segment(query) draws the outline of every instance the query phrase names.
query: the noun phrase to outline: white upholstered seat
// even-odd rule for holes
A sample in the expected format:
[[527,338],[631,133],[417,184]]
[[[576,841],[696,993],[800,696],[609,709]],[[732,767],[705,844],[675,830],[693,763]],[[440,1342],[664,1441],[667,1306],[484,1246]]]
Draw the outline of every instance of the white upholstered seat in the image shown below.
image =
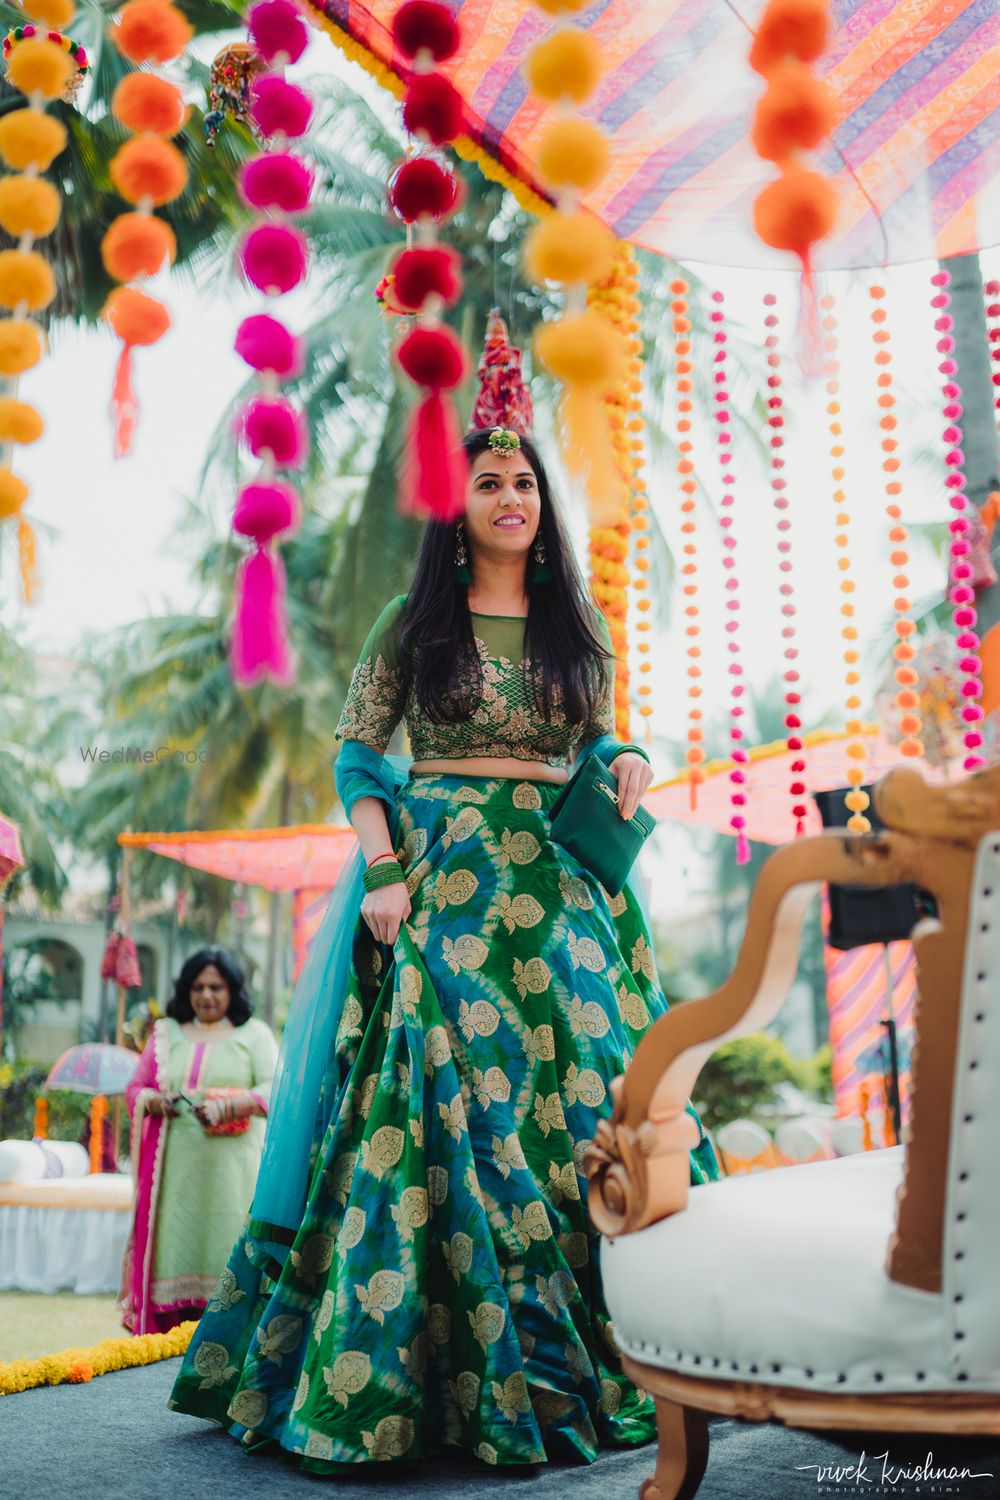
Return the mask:
[[692,1189],[687,1208],[643,1229],[602,1241],[602,1268],[607,1299],[622,1350],[643,1365],[701,1378],[760,1383],[846,1395],[856,1393],[1000,1392],[1000,1209],[996,1160],[1000,1134],[1000,859],[1000,835],[992,833],[979,844],[973,877],[957,1038],[940,1292],[923,1291],[888,1278],[886,1264],[905,1146],[733,1178]]

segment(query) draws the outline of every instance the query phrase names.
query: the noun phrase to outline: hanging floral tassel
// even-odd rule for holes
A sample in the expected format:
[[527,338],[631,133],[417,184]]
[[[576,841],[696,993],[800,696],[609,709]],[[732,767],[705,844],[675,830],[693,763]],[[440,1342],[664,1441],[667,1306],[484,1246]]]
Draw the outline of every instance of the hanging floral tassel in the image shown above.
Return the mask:
[[33,1140],[46,1140],[48,1135],[48,1100],[42,1096],[38,1096],[35,1101],[34,1113]]
[[92,1100],[89,1117],[89,1162],[91,1175],[100,1173],[103,1165],[104,1131],[104,1124],[108,1111],[108,1100],[103,1094],[96,1094]]
[[288,626],[286,608],[286,578],[283,559],[270,549],[260,548],[243,559],[237,571],[235,590],[235,626],[232,639],[231,658],[235,678],[243,686],[252,686],[267,676],[280,685],[289,685],[293,678],[288,642]]
[[146,346],[157,342],[170,326],[170,314],[164,304],[133,287],[121,287],[112,292],[105,305],[103,316],[121,341],[123,346],[116,366],[111,399],[115,457],[122,457],[130,451],[138,410],[133,386],[132,349],[137,346]]
[[36,541],[34,529],[29,521],[23,515],[19,517],[17,537],[19,560],[19,569],[22,582],[22,594],[26,603],[33,603],[38,598],[39,580],[36,556]]
[[529,437],[533,428],[533,407],[522,369],[522,351],[511,343],[506,324],[498,307],[489,312],[482,356],[477,372],[479,390],[469,422],[469,430],[490,429],[500,426]]
[[406,511],[443,521],[452,520],[465,511],[468,463],[460,444],[461,433],[454,407],[446,393],[461,383],[467,372],[467,361],[461,341],[446,325],[414,327],[397,348],[396,359],[404,373],[427,392],[411,413],[401,487],[401,503]]

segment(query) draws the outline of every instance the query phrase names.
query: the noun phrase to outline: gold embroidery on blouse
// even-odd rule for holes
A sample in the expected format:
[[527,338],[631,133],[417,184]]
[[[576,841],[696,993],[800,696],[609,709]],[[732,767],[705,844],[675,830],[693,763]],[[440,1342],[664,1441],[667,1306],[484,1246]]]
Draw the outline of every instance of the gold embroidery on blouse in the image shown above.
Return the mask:
[[[403,671],[380,653],[363,657],[355,668],[336,733],[339,738],[354,740],[384,750],[400,720],[405,724],[414,761],[481,756],[513,758],[565,767],[574,748],[603,733],[614,732],[613,703],[610,688],[596,705],[586,724],[572,723],[566,717],[562,685],[553,684],[547,718],[536,707],[535,692],[541,696],[542,670],[523,657],[518,663],[503,655],[492,656],[481,637],[473,636],[482,680],[482,699],[470,715],[454,722],[436,723],[426,716],[417,702],[412,684],[405,684]],[[475,691],[471,669],[459,684],[459,696]],[[525,793],[515,805],[527,811],[532,805]]]

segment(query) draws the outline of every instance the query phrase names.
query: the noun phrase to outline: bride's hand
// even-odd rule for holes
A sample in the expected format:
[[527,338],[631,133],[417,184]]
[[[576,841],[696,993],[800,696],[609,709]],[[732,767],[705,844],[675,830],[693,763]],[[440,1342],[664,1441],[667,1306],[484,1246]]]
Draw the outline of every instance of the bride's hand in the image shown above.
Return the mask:
[[361,913],[376,940],[390,946],[394,945],[401,924],[410,914],[411,904],[405,883],[401,881],[380,887],[365,894],[361,904]]
[[620,815],[627,820],[633,816],[643,795],[653,779],[653,770],[644,757],[634,752],[627,751],[615,757],[609,768],[611,772],[617,779],[618,785]]

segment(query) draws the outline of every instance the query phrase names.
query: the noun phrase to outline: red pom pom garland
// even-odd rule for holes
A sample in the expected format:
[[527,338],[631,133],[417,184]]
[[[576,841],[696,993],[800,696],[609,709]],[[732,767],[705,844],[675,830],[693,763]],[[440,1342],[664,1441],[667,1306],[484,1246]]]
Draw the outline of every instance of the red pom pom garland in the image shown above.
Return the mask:
[[[235,350],[257,373],[262,387],[239,414],[238,431],[260,467],[257,477],[241,489],[234,514],[233,529],[253,542],[255,550],[243,559],[237,573],[230,661],[236,683],[248,688],[265,679],[285,686],[295,678],[286,616],[284,567],[276,539],[297,529],[301,506],[294,487],[275,471],[300,468],[308,452],[308,436],[303,415],[287,398],[278,395],[278,381],[295,378],[302,368],[301,342],[276,318],[263,313],[244,319],[236,333]],[[257,53],[270,68],[255,79],[251,94],[251,114],[263,138],[275,137],[276,150],[264,150],[240,169],[239,188],[245,202],[259,214],[258,222],[243,236],[239,255],[246,280],[266,296],[275,297],[299,287],[308,272],[309,247],[305,236],[289,217],[307,211],[314,183],[313,170],[299,157],[285,149],[287,139],[305,133],[312,105],[304,91],[283,79],[282,69],[302,56],[309,34],[298,8],[289,0],[257,0],[248,13],[248,28]]]
[[451,12],[435,0],[404,0],[393,16],[392,35],[396,46],[412,63],[426,54],[426,61],[444,62],[456,53],[460,44],[460,29]]
[[[402,511],[443,521],[452,520],[465,510],[468,463],[460,447],[460,429],[449,392],[463,380],[470,365],[460,339],[440,321],[443,311],[457,302],[462,290],[460,259],[452,249],[437,243],[437,226],[457,208],[460,190],[455,175],[430,154],[413,154],[396,168],[388,186],[388,200],[393,213],[407,225],[407,242],[375,289],[384,310],[417,318],[417,326],[406,331],[395,352],[400,369],[424,392],[409,418],[404,462],[400,476],[399,503]],[[440,146],[453,140],[462,131],[464,112],[460,95],[435,64],[454,56],[460,45],[460,28],[449,7],[434,0],[405,0],[394,15],[393,34],[396,47],[412,64],[403,102],[403,124],[423,145]]]

